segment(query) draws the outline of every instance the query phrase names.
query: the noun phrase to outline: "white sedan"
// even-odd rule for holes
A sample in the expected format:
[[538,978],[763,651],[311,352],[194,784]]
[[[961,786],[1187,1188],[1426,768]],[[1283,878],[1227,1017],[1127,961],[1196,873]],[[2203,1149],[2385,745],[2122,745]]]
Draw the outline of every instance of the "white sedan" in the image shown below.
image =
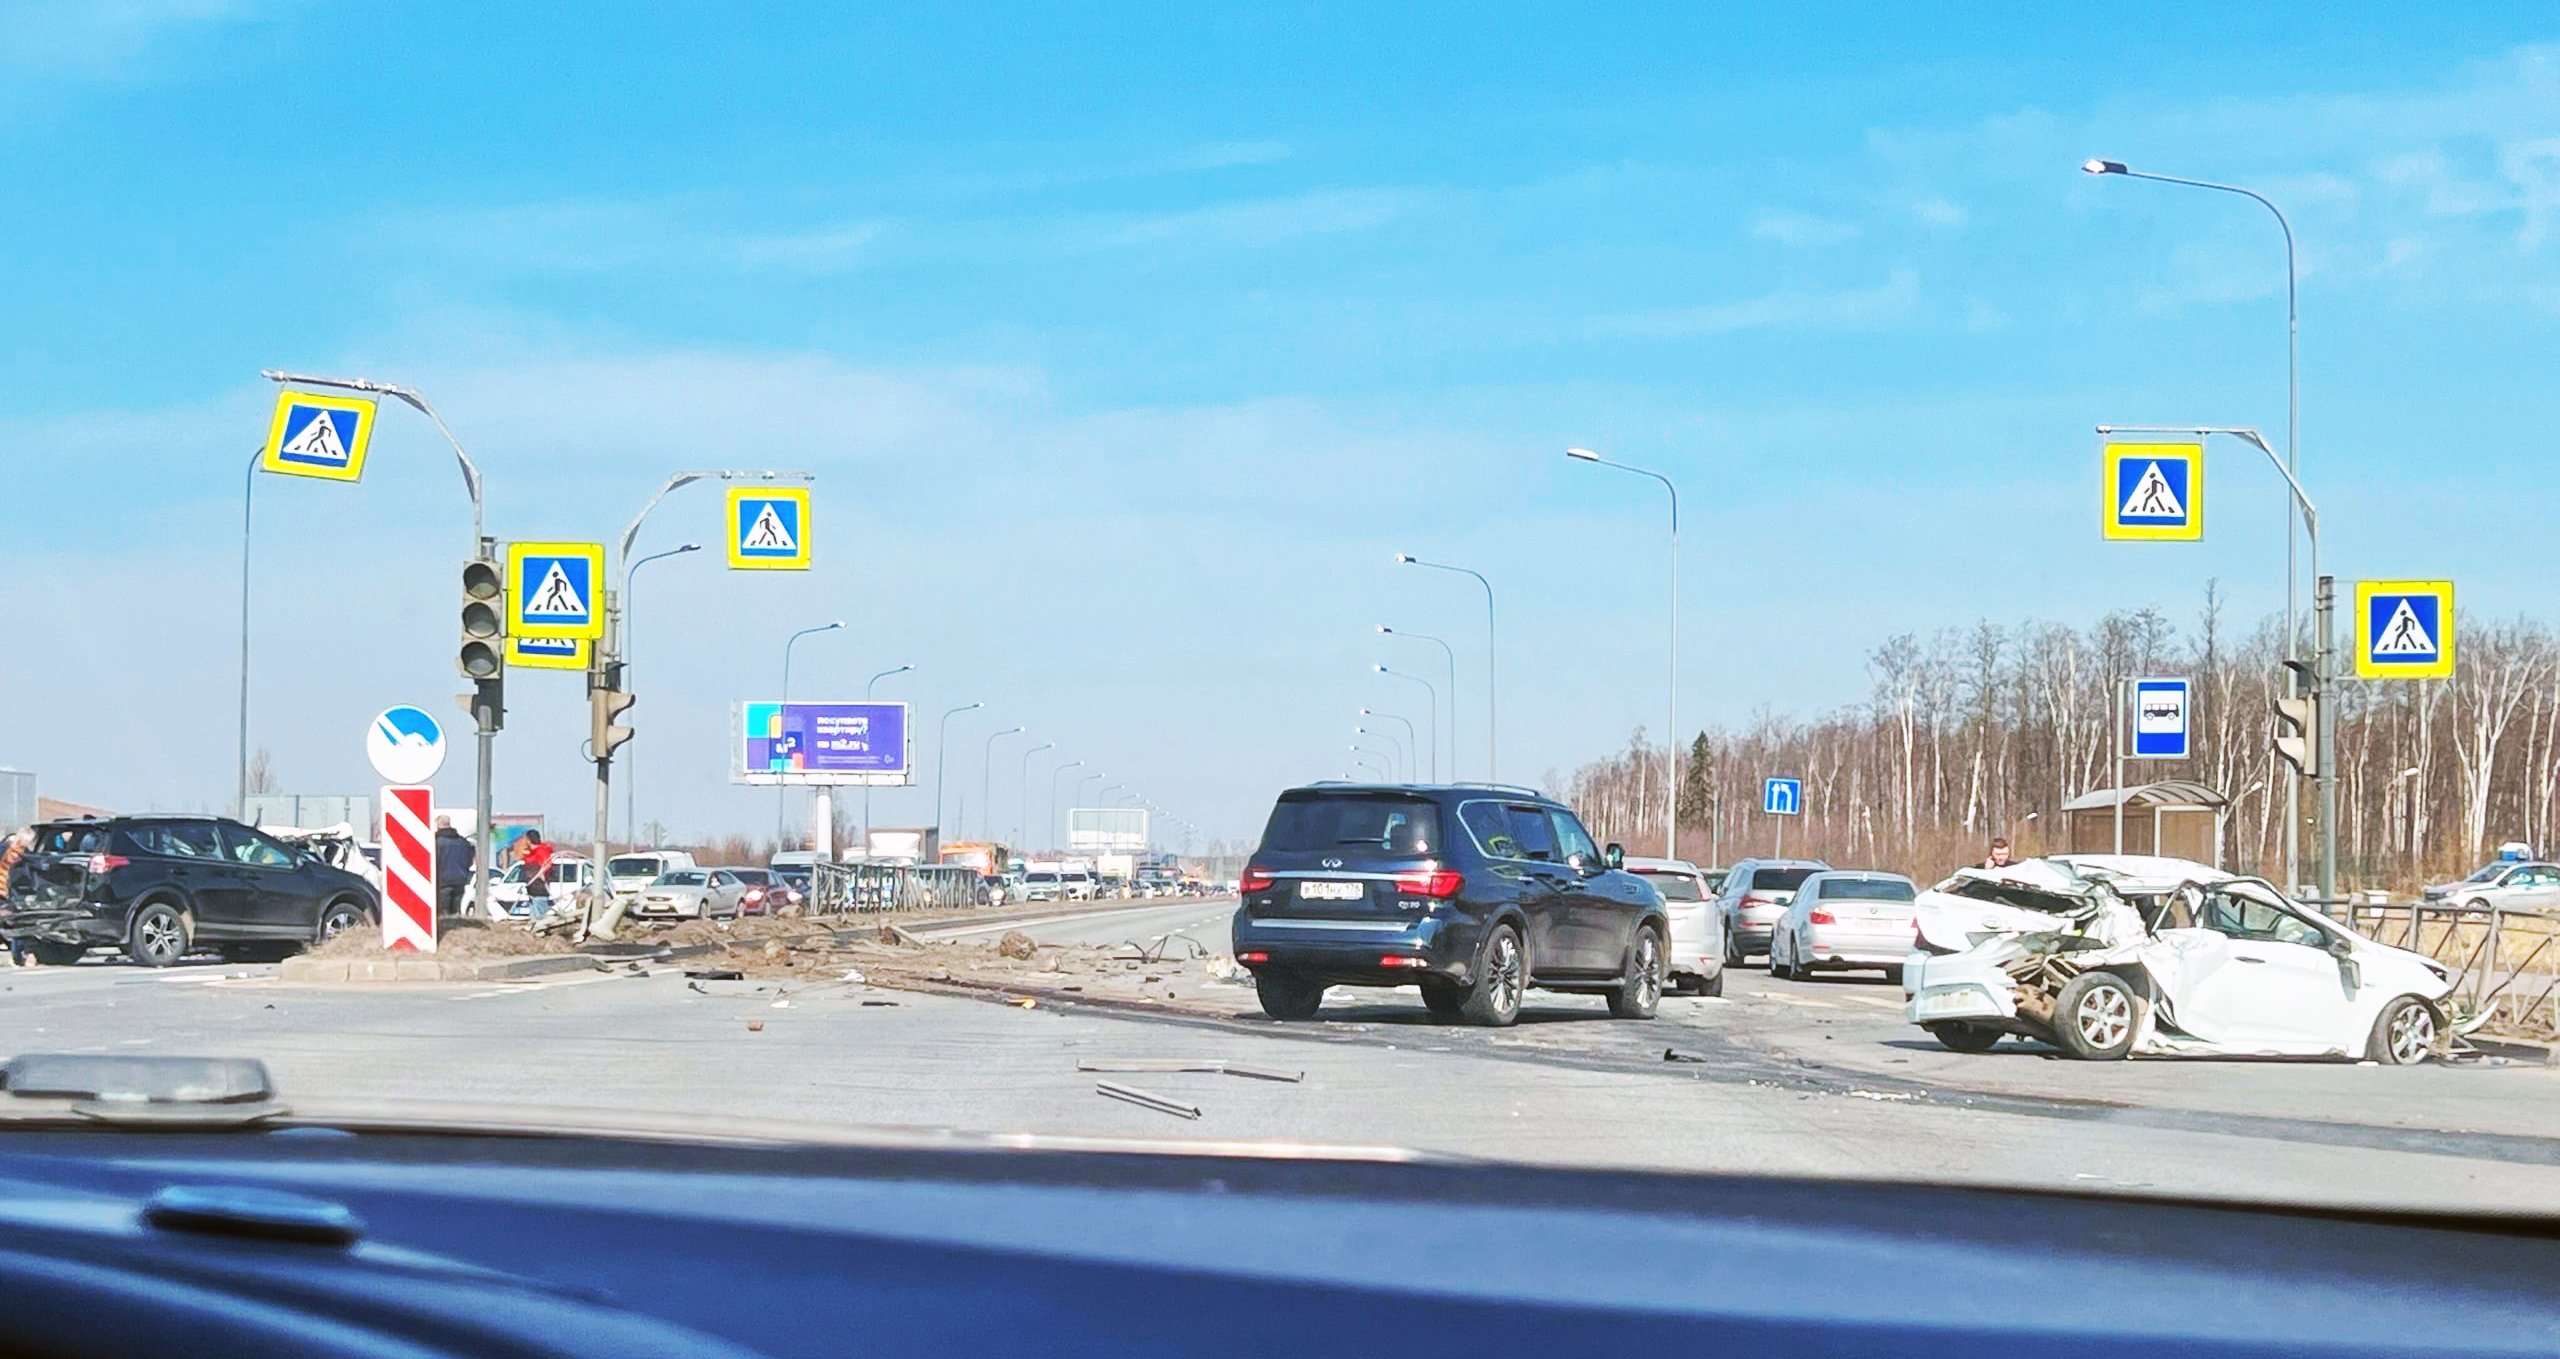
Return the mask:
[[2414,1063],[2435,1052],[2449,1027],[2441,1001],[2453,989],[2449,972],[2431,958],[2376,942],[2286,898],[2270,884],[2187,861],[2140,856],[2081,855],[2022,861],[2000,869],[1965,869],[1918,898],[1917,947],[1905,963],[1906,1016],[1957,1051],[1985,1051],[2012,1032],[2050,1041],[2077,1058],[2107,1060],[2139,1054],[2364,1058],[2387,1064]]
[[1668,973],[1673,987],[1707,996],[1721,996],[1724,991],[1725,953],[1721,917],[1715,910],[1714,893],[1704,872],[1690,861],[1629,856],[1622,867],[1653,885],[1663,897],[1670,926]]

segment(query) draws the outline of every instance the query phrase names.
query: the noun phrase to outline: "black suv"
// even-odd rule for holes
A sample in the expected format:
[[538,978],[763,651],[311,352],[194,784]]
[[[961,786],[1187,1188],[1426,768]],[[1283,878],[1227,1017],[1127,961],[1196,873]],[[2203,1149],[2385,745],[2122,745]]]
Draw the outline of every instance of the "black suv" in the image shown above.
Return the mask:
[[234,960],[274,959],[374,918],[379,896],[367,880],[284,845],[249,826],[217,817],[155,814],[42,824],[29,854],[13,869],[0,932],[29,941],[41,963],[72,964],[97,945],[119,946],[138,964],[167,967],[201,943],[215,943]]
[[1312,1017],[1327,985],[1419,986],[1426,1006],[1437,1017],[1500,1026],[1516,1022],[1526,986],[1606,995],[1613,1015],[1650,1019],[1662,993],[1669,926],[1662,898],[1644,879],[1620,870],[1621,847],[1598,848],[1572,811],[1535,791],[1494,785],[1425,786],[1322,783],[1284,792],[1240,881],[1241,904],[1231,928],[1237,960],[1254,972],[1264,1011],[1280,1020]]

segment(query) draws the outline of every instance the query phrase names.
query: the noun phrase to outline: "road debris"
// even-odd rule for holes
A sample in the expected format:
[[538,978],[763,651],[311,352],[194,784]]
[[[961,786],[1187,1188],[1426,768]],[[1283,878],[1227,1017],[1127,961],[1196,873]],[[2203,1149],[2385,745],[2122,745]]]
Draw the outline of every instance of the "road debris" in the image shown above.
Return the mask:
[[1662,1061],[1670,1063],[1705,1063],[1709,1059],[1701,1054],[1673,1048],[1665,1048],[1662,1055]]
[[1184,1118],[1196,1120],[1203,1116],[1200,1108],[1129,1086],[1107,1081],[1096,1082],[1096,1091],[1104,1096]]
[[1215,1059],[1152,1058],[1092,1059],[1078,1059],[1077,1070],[1090,1073],[1192,1073],[1223,1074],[1252,1079],[1290,1083],[1302,1082],[1304,1071],[1289,1071]]
[[1038,945],[1030,936],[1018,930],[1007,930],[997,942],[996,949],[999,956],[1020,960],[1031,960],[1038,952]]
[[737,981],[745,979],[745,974],[742,970],[727,968],[687,969],[683,974],[688,980],[705,981]]
[[765,1026],[765,1021],[761,1020],[749,1020],[746,1024],[747,1029],[751,1032],[761,1032]]
[[1881,1102],[1900,1102],[1915,1101],[1924,1097],[1918,1092],[1886,1092],[1863,1089],[1853,1089],[1845,1092],[1850,1097],[1859,1098]]

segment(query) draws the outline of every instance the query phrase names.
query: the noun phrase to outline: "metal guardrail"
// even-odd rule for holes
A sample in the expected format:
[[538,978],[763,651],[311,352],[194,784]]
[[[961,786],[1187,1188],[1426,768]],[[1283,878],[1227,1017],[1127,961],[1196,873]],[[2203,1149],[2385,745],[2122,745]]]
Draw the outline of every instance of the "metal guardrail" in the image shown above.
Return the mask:
[[2351,903],[2345,907],[2346,924],[2377,941],[2422,953],[2445,965],[2454,974],[2455,988],[2446,1001],[2459,1016],[2483,1017],[2485,1031],[2536,1038],[2560,1037],[2560,915],[2490,906],[2477,908],[2445,902],[2363,905]]
[[821,863],[813,866],[811,899],[808,906],[810,914],[836,914],[927,909],[965,909],[985,905],[982,880],[976,869],[963,865],[909,865],[874,863]]

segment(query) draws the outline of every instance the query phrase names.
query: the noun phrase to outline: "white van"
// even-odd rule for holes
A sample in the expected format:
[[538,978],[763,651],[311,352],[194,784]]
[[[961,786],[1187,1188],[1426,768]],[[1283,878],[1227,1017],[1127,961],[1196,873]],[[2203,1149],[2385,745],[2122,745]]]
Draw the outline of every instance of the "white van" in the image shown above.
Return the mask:
[[612,894],[617,897],[636,897],[663,873],[673,870],[695,869],[699,866],[688,851],[660,849],[617,855],[608,860],[607,869]]

